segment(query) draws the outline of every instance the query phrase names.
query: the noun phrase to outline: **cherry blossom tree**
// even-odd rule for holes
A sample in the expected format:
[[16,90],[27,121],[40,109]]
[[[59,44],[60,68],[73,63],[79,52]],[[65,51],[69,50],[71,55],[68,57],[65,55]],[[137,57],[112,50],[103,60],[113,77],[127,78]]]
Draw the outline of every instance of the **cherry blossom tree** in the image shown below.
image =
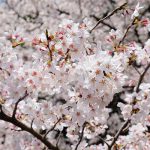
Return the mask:
[[1,36],[0,61],[0,149],[29,150],[44,150],[48,149],[57,150],[133,150],[139,149],[146,150],[150,149],[150,83],[150,43],[149,34],[150,30],[149,9],[150,5],[148,0],[138,2],[129,0],[128,2],[113,0],[106,1],[86,0],[65,1],[55,0],[45,1],[27,0],[5,0],[0,7],[2,27],[0,31]]

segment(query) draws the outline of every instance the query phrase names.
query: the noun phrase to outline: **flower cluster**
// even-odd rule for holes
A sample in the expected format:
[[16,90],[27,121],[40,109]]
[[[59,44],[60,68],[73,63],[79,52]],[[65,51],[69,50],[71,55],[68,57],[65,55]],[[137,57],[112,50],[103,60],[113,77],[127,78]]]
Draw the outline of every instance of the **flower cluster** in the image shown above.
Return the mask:
[[[45,149],[46,146],[51,149],[62,149],[63,145],[60,140],[61,135],[65,132],[65,137],[69,142],[71,149],[75,149],[88,150],[92,149],[105,150],[109,147],[110,148],[133,150],[143,148],[147,150],[150,148],[148,128],[150,124],[149,110],[150,110],[150,57],[150,38],[146,41],[143,47],[134,41],[130,42],[125,41],[128,32],[132,27],[137,25],[136,18],[139,14],[141,8],[138,3],[132,15],[133,21],[124,33],[121,29],[115,30],[111,30],[106,39],[107,46],[105,50],[103,45],[99,46],[99,44],[91,43],[91,39],[88,24],[84,23],[75,23],[71,20],[64,20],[59,26],[55,32],[47,31],[32,40],[32,54],[30,53],[30,60],[26,61],[22,59],[22,55],[18,51],[12,48],[25,44],[23,38],[16,34],[8,36],[7,39],[12,43],[12,47],[6,47],[0,48],[0,127],[7,132],[0,131],[0,135],[5,138],[6,142],[0,145],[0,149],[8,149],[14,145],[14,149],[20,149],[24,150],[31,149]],[[122,97],[116,102],[116,106],[123,118],[125,124],[115,136],[107,134],[105,140],[100,138],[100,141],[93,143],[93,139],[107,133],[110,125],[108,122],[110,115],[114,110],[112,104],[114,102],[116,93],[120,93]],[[149,20],[138,21],[149,30]],[[48,95],[49,99],[39,97],[43,93]],[[126,129],[128,132],[127,136],[120,135]],[[54,100],[55,96],[61,98],[59,104],[59,99]],[[19,129],[27,131],[29,133],[21,132]],[[0,138],[1,144],[4,139]]]

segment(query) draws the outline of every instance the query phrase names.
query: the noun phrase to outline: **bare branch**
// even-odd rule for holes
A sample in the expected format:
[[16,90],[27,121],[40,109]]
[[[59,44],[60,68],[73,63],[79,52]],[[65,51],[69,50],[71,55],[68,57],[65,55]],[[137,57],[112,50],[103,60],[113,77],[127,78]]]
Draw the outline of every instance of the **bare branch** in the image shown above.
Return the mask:
[[19,99],[16,103],[13,111],[12,118],[16,118],[15,117],[17,111],[17,109],[19,102],[20,102],[25,99],[28,95],[27,91],[26,91],[23,97],[19,98]]
[[106,140],[102,139],[104,138],[99,137],[101,141],[102,140],[109,148],[109,145]]
[[53,60],[52,51],[50,48],[49,41],[50,41],[49,36],[47,28],[45,34],[46,35],[47,43],[47,47],[49,51],[50,59],[51,62]]
[[104,143],[109,147],[109,146],[108,142],[99,135],[98,138],[99,139],[95,141],[88,144],[86,147],[93,145],[98,145],[98,144],[103,142]]
[[56,147],[58,147],[59,141],[61,136],[62,130],[59,134],[58,139],[57,137]]
[[45,139],[48,134],[55,129],[56,125],[61,121],[61,118],[59,118],[55,124],[54,124],[52,128],[47,131],[43,138]]
[[139,91],[140,84],[141,84],[143,80],[145,75],[150,67],[150,63],[149,63],[142,74],[141,75],[138,82],[136,90],[137,94]]
[[125,32],[123,37],[120,41],[118,45],[118,48],[122,42],[123,43],[128,33],[131,28],[135,23],[135,20],[138,18],[134,18],[130,25],[128,26]]
[[[104,21],[100,22],[105,26],[109,27],[111,29],[115,30],[117,29],[113,26],[109,24]],[[97,16],[93,15],[90,16],[93,17],[97,22],[99,19]]]
[[59,13],[59,15],[63,14],[68,15],[70,15],[70,13],[64,10],[59,9],[59,7],[56,2],[54,2],[57,8],[56,7],[56,11],[60,12]]
[[122,4],[122,5],[118,7],[110,13],[105,17],[99,20],[95,26],[90,30],[90,33],[92,33],[92,32],[100,23],[109,18],[113,15],[118,11],[124,9],[124,7],[128,4],[126,3]]
[[144,47],[144,45],[141,39],[140,40],[140,35],[139,35],[137,27],[134,29],[135,36],[136,34],[137,42],[141,44],[142,47]]
[[61,16],[61,14],[70,15],[70,13],[66,11],[62,10],[58,8],[56,10],[58,11]]
[[135,67],[137,66],[132,65],[133,67],[139,75],[141,75],[140,71]]
[[108,150],[112,150],[111,149],[117,140],[119,136],[124,129],[125,127],[126,129],[126,127],[130,121],[129,119],[125,121],[122,126],[118,131],[114,137],[111,143],[108,147]]
[[81,142],[83,138],[84,133],[84,129],[85,129],[87,123],[85,122],[82,127],[81,136],[80,134],[79,140],[75,148],[75,150],[77,150],[79,145],[80,145]]

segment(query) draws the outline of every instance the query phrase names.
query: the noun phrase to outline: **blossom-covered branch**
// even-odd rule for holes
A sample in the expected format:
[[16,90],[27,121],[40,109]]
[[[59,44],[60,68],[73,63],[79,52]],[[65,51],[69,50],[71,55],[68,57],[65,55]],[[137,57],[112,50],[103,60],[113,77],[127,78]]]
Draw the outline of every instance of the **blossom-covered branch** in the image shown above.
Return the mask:
[[28,132],[33,135],[33,136],[39,140],[44,144],[50,149],[56,150],[60,150],[59,149],[50,143],[47,139],[43,138],[43,136],[36,132],[34,129],[27,126],[21,122],[16,119],[16,118],[8,116],[8,115],[4,113],[2,106],[1,104],[0,107],[0,120],[1,120],[11,123],[16,126],[20,128],[24,131]]

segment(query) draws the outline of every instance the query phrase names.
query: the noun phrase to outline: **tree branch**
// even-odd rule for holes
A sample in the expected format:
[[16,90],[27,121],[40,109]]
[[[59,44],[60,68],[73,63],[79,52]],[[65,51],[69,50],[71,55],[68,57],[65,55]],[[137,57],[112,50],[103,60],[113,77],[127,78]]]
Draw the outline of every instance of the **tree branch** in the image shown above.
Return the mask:
[[140,75],[141,75],[140,71],[135,67],[137,66],[132,65],[136,72]]
[[95,26],[90,30],[90,32],[91,34],[93,30],[101,23],[105,20],[109,18],[113,15],[118,11],[124,9],[124,7],[128,4],[126,3],[122,4],[122,5],[118,7],[110,13],[105,17],[99,20]]
[[51,51],[49,43],[50,39],[48,34],[48,30],[46,28],[45,36],[46,34],[47,43],[47,47],[49,51],[50,59],[51,63],[53,59],[53,55],[52,57],[53,53],[52,55],[52,49]]
[[126,126],[127,126],[130,121],[130,119],[129,119],[125,121],[122,126],[118,131],[114,137],[111,143],[108,147],[108,150],[111,150],[113,146],[117,140],[119,136]]
[[59,148],[58,148],[53,145],[46,139],[44,139],[42,135],[41,135],[31,128],[27,126],[21,122],[19,121],[15,118],[11,117],[4,113],[2,109],[2,105],[0,105],[0,111],[1,109],[0,114],[0,120],[1,120],[11,123],[16,126],[27,132],[31,134],[39,140],[44,144],[50,149],[55,150],[59,150]]
[[135,23],[135,20],[138,18],[134,18],[130,25],[128,26],[123,37],[120,41],[118,45],[118,48],[122,42],[123,43],[130,29]]
[[15,117],[17,111],[17,109],[19,102],[20,102],[25,99],[28,95],[27,91],[26,91],[23,97],[19,98],[19,99],[16,103],[13,111],[12,118],[16,118]]
[[80,134],[79,140],[75,148],[75,150],[77,150],[79,145],[80,145],[81,142],[83,138],[84,133],[84,129],[85,129],[87,123],[85,122],[82,127],[81,136]]
[[56,10],[58,11],[61,16],[61,14],[70,15],[70,13],[66,11],[62,10],[58,8]]
[[145,75],[150,67],[150,63],[149,63],[142,74],[141,75],[138,82],[137,88],[136,89],[137,94],[139,91],[140,84],[141,84],[143,80]]
[[137,42],[141,44],[142,47],[144,47],[144,45],[141,39],[140,40],[140,35],[139,35],[137,27],[134,29],[134,32],[137,38]]
[[45,139],[48,134],[55,129],[56,125],[61,121],[61,118],[59,118],[55,124],[54,124],[52,128],[47,131],[43,138]]
[[[104,21],[101,22],[101,23],[106,26],[110,28],[111,29],[115,30],[117,29],[113,26],[109,24]],[[99,21],[99,18],[98,17],[94,15],[90,15],[90,17],[92,17],[97,21]]]

